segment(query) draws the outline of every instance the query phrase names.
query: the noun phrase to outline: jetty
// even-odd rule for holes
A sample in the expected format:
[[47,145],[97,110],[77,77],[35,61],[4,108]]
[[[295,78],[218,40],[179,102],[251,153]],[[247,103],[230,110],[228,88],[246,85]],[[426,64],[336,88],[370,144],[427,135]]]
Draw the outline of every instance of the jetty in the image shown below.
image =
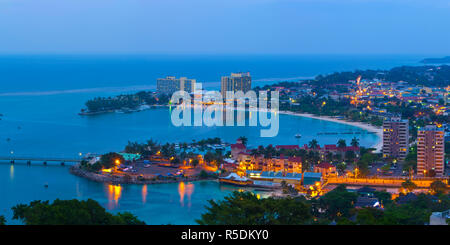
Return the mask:
[[65,163],[69,163],[76,164],[81,162],[82,160],[80,157],[79,159],[73,158],[66,158],[46,157],[24,157],[10,156],[6,157],[4,156],[0,156],[0,163],[3,162],[8,162],[12,164],[14,164],[17,162],[25,162],[29,165],[33,162],[37,162],[42,163],[45,165],[52,162],[55,163],[60,163],[60,165],[65,165]]

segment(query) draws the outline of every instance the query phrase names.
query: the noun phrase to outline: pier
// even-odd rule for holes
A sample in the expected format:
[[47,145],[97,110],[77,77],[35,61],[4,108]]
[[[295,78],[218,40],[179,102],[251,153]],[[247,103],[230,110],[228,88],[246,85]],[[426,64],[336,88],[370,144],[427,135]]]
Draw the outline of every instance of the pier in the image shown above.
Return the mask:
[[31,165],[32,162],[38,162],[44,164],[42,165],[47,165],[47,163],[59,163],[63,166],[67,163],[73,163],[75,164],[81,162],[82,159],[68,158],[45,157],[19,157],[13,156],[15,157],[8,156],[10,157],[4,157],[0,156],[0,162],[9,162],[10,164],[14,164],[17,162],[25,162],[28,164],[26,165]]

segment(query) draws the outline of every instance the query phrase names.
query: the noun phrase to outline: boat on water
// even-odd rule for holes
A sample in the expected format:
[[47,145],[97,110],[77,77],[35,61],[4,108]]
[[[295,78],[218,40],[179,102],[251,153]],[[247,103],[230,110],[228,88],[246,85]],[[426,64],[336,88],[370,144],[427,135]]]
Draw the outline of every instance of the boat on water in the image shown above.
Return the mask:
[[236,174],[236,173],[232,173],[225,177],[219,177],[219,182],[221,183],[234,185],[239,186],[251,186],[253,183],[253,181],[246,177],[242,177]]
[[295,134],[295,138],[301,138],[301,134]]

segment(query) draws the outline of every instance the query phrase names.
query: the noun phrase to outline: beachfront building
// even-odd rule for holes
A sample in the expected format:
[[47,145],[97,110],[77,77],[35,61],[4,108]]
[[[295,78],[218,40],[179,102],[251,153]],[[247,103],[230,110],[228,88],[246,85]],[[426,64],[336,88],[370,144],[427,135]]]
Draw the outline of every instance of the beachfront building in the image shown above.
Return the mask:
[[266,166],[271,166],[271,168],[267,168],[268,171],[278,171],[286,173],[301,173],[302,171],[302,161],[300,157],[285,157],[282,153],[279,157],[275,157],[265,160],[270,162],[270,164],[266,164]]
[[321,173],[323,177],[326,177],[330,175],[335,175],[336,173],[336,167],[333,165],[327,162],[322,162],[314,166],[314,172],[319,173]]
[[434,125],[428,125],[418,131],[417,146],[417,174],[420,176],[430,176],[434,175],[440,177],[444,175],[444,156],[445,152],[444,147],[445,147],[444,140],[444,130]]
[[185,77],[175,78],[177,77],[172,76],[168,76],[165,78],[158,78],[157,81],[157,92],[165,94],[170,95],[177,91],[184,91],[188,93],[190,93],[194,92],[196,80],[194,79],[189,79]]
[[231,144],[231,158],[235,160],[238,160],[239,156],[240,153],[243,152],[245,153],[247,150],[246,146],[243,144],[238,142],[235,144]]
[[272,171],[246,171],[246,173],[247,177],[253,180],[253,184],[259,186],[270,186],[274,187],[277,186],[281,186],[281,183],[284,182],[287,184],[291,185],[296,186],[301,184],[302,177],[302,173],[287,173]]
[[403,120],[398,117],[393,117],[383,122],[383,146],[382,150],[384,158],[391,158],[395,160],[399,160],[403,161],[408,153],[409,133],[409,125],[408,120]]
[[224,99],[226,96],[226,91],[230,91],[234,92],[241,91],[245,93],[250,90],[251,90],[251,77],[249,72],[241,72],[237,73],[233,73],[232,72],[230,76],[223,76],[221,79],[221,93]]
[[267,171],[287,173],[302,173],[302,161],[301,157],[288,157],[282,154],[279,156],[274,156],[270,158],[265,158],[262,154],[253,155],[247,152],[242,152],[242,151],[237,154],[237,162],[239,163],[239,167],[243,170],[252,170]]

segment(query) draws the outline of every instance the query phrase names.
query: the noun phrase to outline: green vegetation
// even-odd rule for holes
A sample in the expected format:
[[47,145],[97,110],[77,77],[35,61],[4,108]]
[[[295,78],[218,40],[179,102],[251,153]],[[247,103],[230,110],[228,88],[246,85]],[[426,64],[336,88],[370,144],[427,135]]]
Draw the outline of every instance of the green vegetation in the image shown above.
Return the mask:
[[111,152],[101,156],[100,160],[93,164],[91,164],[85,161],[80,162],[80,167],[85,170],[93,172],[101,171],[99,170],[103,169],[109,169],[117,165],[125,162],[124,158],[119,154],[117,153]]
[[346,217],[350,217],[350,211],[353,207],[355,201],[356,202],[357,197],[357,193],[347,192],[345,185],[341,185],[329,192],[319,199],[318,206],[321,210],[327,210],[323,213],[318,214],[323,218],[327,218],[331,220],[341,217],[341,216]]
[[415,183],[408,179],[409,180],[407,180],[401,184],[402,188],[406,190],[407,192],[411,192],[417,188],[417,185]]
[[434,194],[442,194],[446,192],[447,188],[446,184],[439,180],[435,180],[437,181],[432,182],[430,186],[430,188]]
[[374,194],[375,197],[378,198],[378,199],[382,205],[389,205],[393,203],[392,197],[391,194],[385,191],[375,191]]
[[218,177],[217,174],[211,173],[206,172],[208,171],[202,170],[201,171],[198,176],[201,179],[216,178]]
[[6,220],[4,216],[0,216],[0,225],[5,225],[6,224]]
[[391,195],[384,191],[375,191],[374,196],[378,198],[384,209],[366,208],[355,209],[354,204],[358,197],[357,193],[347,191],[346,186],[342,185],[320,197],[308,200],[302,197],[272,198],[260,199],[250,192],[235,192],[219,202],[210,200],[207,210],[197,222],[204,225],[230,225],[234,224],[255,225],[288,224],[329,224],[334,221],[339,225],[423,225],[428,223],[431,212],[441,212],[450,209],[450,195],[441,195],[419,194],[416,199],[404,204],[398,204],[391,199]]
[[242,144],[247,145],[248,141],[248,138],[244,136],[240,136],[242,137],[237,138],[242,141]]
[[[369,224],[380,225],[423,225],[429,222],[429,218],[432,212],[441,212],[450,209],[450,200],[448,195],[443,195],[435,196],[428,195],[424,194],[419,194],[417,200],[412,201],[408,203],[400,205],[395,204],[391,204],[386,206],[384,212],[380,213],[372,214],[374,213],[368,214],[367,212],[363,212],[363,216],[365,215],[370,216],[367,218],[373,222]],[[359,216],[359,214],[362,210],[357,212]]]
[[197,223],[201,225],[288,225],[305,224],[311,221],[310,207],[304,198],[286,198],[280,199],[268,198],[260,199],[255,195],[249,192],[234,192],[223,200],[217,202],[209,200],[210,206],[206,207],[207,212],[203,214]]
[[123,95],[112,97],[98,97],[87,101],[85,104],[87,108],[87,111],[83,109],[81,113],[92,113],[105,112],[117,110],[133,110],[137,109],[140,105],[167,105],[169,102],[169,97],[166,95],[157,95],[156,93],[143,91],[135,94]]
[[13,212],[13,219],[20,220],[27,225],[146,225],[143,221],[138,220],[135,216],[127,212],[115,214],[108,213],[99,203],[91,199],[81,201],[76,199],[70,200],[61,200],[57,199],[51,204],[47,201],[34,201],[29,204],[20,204],[12,208]]
[[413,145],[415,146],[411,147],[406,157],[402,166],[402,169],[405,171],[416,170],[417,168],[417,145]]
[[406,66],[396,67],[389,70],[357,70],[353,72],[337,72],[326,76],[320,75],[316,77],[314,81],[310,81],[313,83],[340,84],[344,83],[350,80],[355,80],[360,74],[363,78],[370,79],[377,79],[394,82],[403,81],[416,85],[431,86],[439,86],[444,87],[450,85],[450,66],[446,65],[442,65],[438,70],[435,66]]

